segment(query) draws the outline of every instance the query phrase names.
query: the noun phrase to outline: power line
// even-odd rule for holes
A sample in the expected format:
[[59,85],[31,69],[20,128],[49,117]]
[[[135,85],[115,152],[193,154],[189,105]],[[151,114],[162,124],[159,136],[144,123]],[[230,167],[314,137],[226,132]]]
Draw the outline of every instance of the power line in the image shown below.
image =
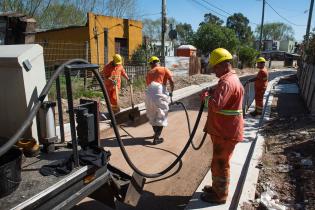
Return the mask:
[[156,15],[160,15],[161,13],[162,12],[159,12],[155,13],[147,13],[139,15],[137,16],[139,17],[152,16]]
[[[205,5],[195,0],[190,0],[205,8],[208,10],[209,10],[223,17],[228,18],[228,16],[222,14],[217,12],[212,9],[211,9]],[[200,0],[215,8],[231,16],[233,15],[232,13],[228,12],[225,10],[220,8],[209,2],[205,0]],[[258,26],[256,25],[260,25],[259,24],[249,21],[250,24]]]
[[231,16],[232,14],[220,8],[209,2],[205,0],[202,0],[202,1],[215,8]]
[[292,22],[280,14],[271,6],[267,0],[265,2],[277,15],[289,23],[295,26],[301,26],[305,27],[307,25],[302,25],[296,24]]
[[222,14],[215,11],[216,10],[211,9],[205,5],[201,3],[196,0],[190,0],[192,1],[200,6],[201,6],[207,9],[208,10],[209,10],[214,13],[222,17],[227,18],[229,17],[227,16]]

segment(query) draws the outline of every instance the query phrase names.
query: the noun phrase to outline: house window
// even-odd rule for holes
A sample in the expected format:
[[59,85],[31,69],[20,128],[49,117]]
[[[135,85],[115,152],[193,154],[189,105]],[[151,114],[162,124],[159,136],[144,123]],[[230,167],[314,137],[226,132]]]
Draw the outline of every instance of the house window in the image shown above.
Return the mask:
[[127,58],[128,58],[128,40],[125,38],[115,38],[115,53],[120,54],[122,57]]

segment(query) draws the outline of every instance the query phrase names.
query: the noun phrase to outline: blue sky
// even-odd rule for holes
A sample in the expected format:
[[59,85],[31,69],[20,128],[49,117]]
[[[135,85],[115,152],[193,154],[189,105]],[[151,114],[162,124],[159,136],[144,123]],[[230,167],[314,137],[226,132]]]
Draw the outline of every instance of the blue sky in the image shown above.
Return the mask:
[[[194,30],[197,30],[199,24],[203,19],[203,14],[210,12],[218,16],[226,22],[226,17],[223,17],[237,12],[241,12],[250,20],[252,29],[253,31],[257,25],[254,24],[260,24],[261,20],[262,6],[262,0],[166,0],[167,6],[167,17],[174,17],[179,22],[185,22],[191,24]],[[288,20],[287,21],[280,17],[267,5],[265,8],[265,22],[283,22],[293,27],[296,40],[301,41],[305,34],[309,8],[310,4],[310,0],[267,0],[268,3],[282,16]],[[140,14],[155,14],[145,16],[146,18],[155,19],[160,17],[159,13],[161,10],[161,0],[138,0]],[[312,25],[311,30],[315,24],[315,15],[313,11]]]

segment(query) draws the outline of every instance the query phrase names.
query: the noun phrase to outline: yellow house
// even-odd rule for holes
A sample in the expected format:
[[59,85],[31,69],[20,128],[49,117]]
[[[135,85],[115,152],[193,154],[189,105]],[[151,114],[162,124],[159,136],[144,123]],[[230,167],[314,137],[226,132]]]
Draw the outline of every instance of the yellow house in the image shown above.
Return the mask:
[[[49,58],[49,54],[53,56],[54,60],[64,60],[77,57],[83,58],[87,58],[91,63],[98,64],[102,66],[110,61],[111,61],[113,55],[117,53],[122,55],[125,59],[129,59],[134,52],[142,43],[142,22],[133,20],[117,18],[113,17],[98,15],[91,13],[87,13],[87,22],[85,26],[72,26],[64,28],[54,29],[44,31],[36,33],[36,43],[43,43],[44,49],[46,45],[49,52],[45,54],[45,58],[50,59],[53,62],[51,57]],[[50,43],[55,44],[52,47]]]

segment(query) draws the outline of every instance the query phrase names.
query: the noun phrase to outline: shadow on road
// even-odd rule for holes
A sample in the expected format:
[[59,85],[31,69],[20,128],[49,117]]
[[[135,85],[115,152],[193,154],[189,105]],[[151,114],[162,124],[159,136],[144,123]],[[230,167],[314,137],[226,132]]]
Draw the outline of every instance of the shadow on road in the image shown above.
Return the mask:
[[[142,145],[153,145],[152,136],[147,136],[149,137],[137,137],[131,138],[133,137],[126,138],[122,138],[122,140],[125,146]],[[109,138],[105,138],[100,140],[101,147],[117,147],[119,146],[116,140],[116,137],[113,137]]]

